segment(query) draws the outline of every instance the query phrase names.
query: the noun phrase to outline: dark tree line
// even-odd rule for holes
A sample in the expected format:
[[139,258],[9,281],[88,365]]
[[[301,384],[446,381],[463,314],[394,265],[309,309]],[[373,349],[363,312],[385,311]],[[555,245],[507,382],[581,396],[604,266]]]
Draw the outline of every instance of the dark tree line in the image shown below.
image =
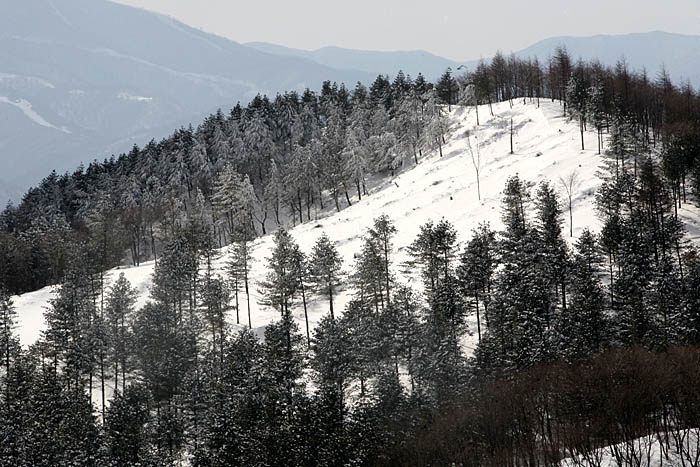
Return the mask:
[[[555,465],[563,456],[593,456],[599,447],[630,441],[620,459],[645,454],[630,440],[653,433],[669,433],[664,442],[670,447],[676,429],[697,426],[695,379],[700,331],[700,304],[696,298],[700,264],[696,250],[684,244],[669,193],[649,196],[662,170],[647,160],[636,179],[629,171],[629,193],[616,191],[615,234],[611,238],[605,186],[615,181],[613,160],[598,201],[604,223],[600,236],[585,230],[571,249],[563,239],[562,209],[552,185],[546,181],[534,188],[516,176],[508,179],[503,194],[503,231],[495,232],[483,223],[460,249],[457,230],[446,220],[425,223],[408,249],[410,260],[402,265],[393,264],[395,227],[387,216],[378,217],[365,233],[361,247],[347,272],[329,237],[321,235],[308,257],[284,229],[276,231],[266,279],[260,285],[263,305],[277,309],[281,318],[264,329],[264,339],[229,325],[236,270],[220,275],[210,267],[216,253],[213,233],[202,220],[188,222],[166,245],[156,267],[150,302],[140,309],[134,309],[135,293],[122,276],[101,297],[99,268],[78,256],[69,259],[69,273],[46,314],[49,325],[41,340],[26,351],[20,349],[12,332],[14,313],[9,297],[2,298],[1,430],[8,434],[0,454],[20,465],[50,463],[171,465],[189,456],[196,465],[422,465],[432,459],[475,465]],[[312,295],[328,302],[328,313],[312,331],[296,324]],[[397,266],[422,279],[417,291],[399,282],[392,272]],[[330,305],[342,287],[349,287],[350,301],[341,314]],[[476,357],[469,360],[463,342],[476,326]],[[115,390],[109,406],[89,402],[107,386]],[[38,410],[51,415],[38,426],[33,424]],[[435,442],[435,438],[459,440],[453,443]]]

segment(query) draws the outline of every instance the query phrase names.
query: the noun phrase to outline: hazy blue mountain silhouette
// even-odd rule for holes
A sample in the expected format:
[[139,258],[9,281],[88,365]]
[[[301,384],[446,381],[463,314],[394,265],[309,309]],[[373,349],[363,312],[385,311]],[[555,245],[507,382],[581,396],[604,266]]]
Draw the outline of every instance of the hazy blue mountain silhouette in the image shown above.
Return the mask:
[[319,89],[323,80],[329,79],[354,85],[357,80],[369,81],[373,75],[360,71],[337,70],[300,57],[287,57],[261,52],[226,39],[197,30],[164,16],[102,0],[24,0],[4,2],[0,22],[0,202],[37,181],[52,169],[69,170],[84,162],[129,150],[134,143],[143,143],[151,138],[164,136],[180,125],[200,122],[203,116],[219,107],[228,110],[239,100],[245,103],[258,93],[274,94],[286,90]]
[[[557,46],[564,45],[574,59],[582,58],[587,60],[596,59],[605,65],[613,66],[623,58],[631,70],[646,70],[650,79],[654,80],[662,66],[663,66],[677,85],[688,80],[696,89],[700,87],[700,36],[676,34],[658,31],[644,33],[636,33],[620,35],[599,35],[583,37],[562,36],[545,39],[514,53],[519,57],[537,57],[541,60],[545,60],[552,55]],[[471,70],[479,62],[476,60],[465,63]]]
[[351,49],[329,46],[310,51],[291,48],[264,42],[252,42],[243,44],[260,51],[275,54],[309,59],[317,63],[338,69],[351,69],[364,71],[375,75],[382,74],[394,75],[400,70],[414,77],[421,73],[428,79],[434,81],[449,67],[455,69],[460,63],[423,51],[371,51]]

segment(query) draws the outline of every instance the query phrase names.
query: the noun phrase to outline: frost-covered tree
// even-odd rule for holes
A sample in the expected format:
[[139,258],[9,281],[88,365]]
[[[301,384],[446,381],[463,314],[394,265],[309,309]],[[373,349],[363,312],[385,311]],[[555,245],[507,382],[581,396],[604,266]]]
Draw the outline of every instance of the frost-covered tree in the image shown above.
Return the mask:
[[299,274],[295,269],[297,265],[294,254],[296,244],[290,234],[285,229],[281,228],[275,232],[273,241],[274,245],[271,256],[266,259],[268,271],[264,281],[260,283],[260,291],[263,297],[262,304],[273,308],[280,312],[282,317],[291,316],[291,308],[299,290]]
[[137,293],[122,273],[109,290],[106,299],[105,316],[109,332],[109,341],[111,345],[111,358],[114,368],[114,388],[116,392],[119,387],[119,371],[121,367],[122,393],[126,389],[126,376],[128,365],[131,355],[131,330],[130,326],[136,300]]
[[472,235],[460,259],[460,263],[457,269],[457,276],[465,296],[471,298],[467,305],[474,307],[476,315],[478,338],[481,342],[481,306],[484,312],[486,325],[488,328],[489,322],[488,309],[494,285],[493,278],[497,264],[497,248],[495,232],[491,230],[488,224],[481,224],[477,229],[473,230]]
[[338,289],[342,283],[342,258],[328,236],[324,233],[317,241],[314,246],[309,261],[309,280],[315,291],[328,299],[331,319],[335,319],[333,301]]
[[10,297],[7,293],[0,289],[0,363],[4,368],[4,374],[9,376],[14,353],[18,348],[19,343],[14,331],[16,321],[17,313]]

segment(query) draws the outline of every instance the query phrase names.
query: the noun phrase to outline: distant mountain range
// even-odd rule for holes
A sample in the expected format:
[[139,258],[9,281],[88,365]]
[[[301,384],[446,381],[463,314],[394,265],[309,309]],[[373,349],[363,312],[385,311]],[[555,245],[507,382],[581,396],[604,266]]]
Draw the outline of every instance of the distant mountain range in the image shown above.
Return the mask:
[[[700,88],[700,36],[677,34],[655,31],[654,32],[617,35],[599,35],[583,37],[561,36],[546,39],[513,53],[520,58],[535,57],[545,60],[552,55],[557,46],[564,45],[574,59],[596,59],[605,65],[613,66],[623,57],[631,70],[645,68],[652,80],[663,65],[675,83],[690,81],[695,88]],[[394,74],[400,69],[414,77],[420,72],[426,77],[434,81],[450,66],[453,71],[462,64],[468,69],[474,69],[480,60],[459,62],[434,55],[424,51],[407,51],[387,52],[367,51],[330,47],[326,47],[311,51],[290,48],[263,42],[253,42],[244,44],[260,51],[281,56],[305,58],[320,64],[339,69],[357,69],[373,74]],[[512,52],[503,50],[506,55]]]
[[[352,88],[357,80],[369,84],[379,74],[395,75],[400,69],[414,77],[420,72],[433,81],[450,66],[455,70],[461,63],[422,51],[378,52],[326,47],[311,52],[264,43],[241,44],[190,27],[165,16],[103,0],[24,0],[4,2],[0,22],[0,203],[14,199],[52,170],[74,170],[78,164],[128,151],[133,144],[143,144],[150,139],[164,137],[179,126],[201,121],[204,115],[220,107],[228,111],[238,100],[245,104],[259,92],[271,95],[288,90],[319,89],[324,80],[343,82]],[[700,37],[655,32],[620,36],[558,37],[547,39],[515,54],[521,56],[537,56],[545,60],[559,43],[566,45],[573,57],[596,58],[611,65],[624,55],[631,68],[646,67],[652,77],[663,63],[674,80],[685,78],[700,87]],[[463,63],[472,68],[477,61]]]
[[158,14],[102,0],[14,0],[3,3],[0,19],[0,202],[17,195],[53,170],[73,170],[79,163],[126,151],[135,143],[141,144],[153,137],[162,137],[179,126],[202,120],[202,115],[221,107],[228,110],[240,100],[245,104],[258,93],[274,94],[286,90],[319,89],[322,81],[328,79],[351,83],[373,79],[372,75],[361,71],[337,70],[306,59],[268,54],[223,38],[205,33]]
[[575,37],[565,36],[546,39],[516,53],[520,57],[536,56],[540,58],[546,58],[551,55],[556,47],[561,44],[565,45],[571,56],[575,58],[596,59],[605,65],[614,66],[623,56],[630,69],[640,70],[644,67],[652,80],[663,66],[677,85],[688,80],[696,89],[700,88],[700,36],[676,34],[658,31],[653,32],[618,35],[598,35],[586,37]]
[[459,66],[458,62],[431,54],[425,51],[394,51],[390,52],[357,50],[330,46],[311,51],[301,50],[263,42],[252,42],[243,44],[260,51],[281,56],[305,58],[326,66],[338,69],[352,69],[367,72],[375,75],[382,74],[388,74],[393,75],[400,70],[414,77],[421,73],[429,80],[434,81],[449,67],[455,69]]

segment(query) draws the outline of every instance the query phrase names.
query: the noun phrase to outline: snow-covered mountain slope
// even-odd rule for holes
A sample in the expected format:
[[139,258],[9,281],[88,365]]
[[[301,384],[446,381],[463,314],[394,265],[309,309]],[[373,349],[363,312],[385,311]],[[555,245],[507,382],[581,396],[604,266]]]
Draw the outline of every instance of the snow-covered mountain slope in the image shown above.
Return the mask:
[[[585,152],[580,149],[580,136],[577,124],[566,119],[558,102],[541,101],[540,108],[534,103],[518,101],[511,107],[507,102],[494,105],[492,117],[487,106],[479,107],[480,125],[477,129],[475,108],[454,108],[450,116],[451,126],[442,158],[434,150],[415,167],[407,168],[393,180],[384,180],[372,189],[370,195],[338,213],[317,213],[318,219],[291,229],[291,233],[304,251],[308,252],[323,231],[334,241],[345,262],[345,271],[351,270],[354,253],[359,251],[363,234],[377,216],[384,213],[391,217],[399,231],[395,239],[394,269],[400,280],[417,285],[418,275],[405,277],[399,265],[407,259],[406,248],[419,232],[419,226],[430,220],[448,219],[458,229],[460,242],[468,241],[472,229],[487,221],[496,229],[501,227],[501,194],[507,177],[517,174],[534,185],[546,178],[560,187],[559,180],[576,170],[580,181],[573,196],[573,227],[574,239],[586,225],[596,231],[599,224],[594,211],[594,196],[599,183],[596,173],[603,160],[597,153],[596,135],[592,131],[585,134]],[[47,288],[14,298],[19,317],[19,331],[22,343],[28,345],[35,341],[44,327],[43,312],[52,295],[52,288]],[[112,281],[121,273],[141,292],[138,307],[147,301],[154,263],[146,263],[138,267],[111,270],[109,276]],[[272,235],[257,239],[254,245],[253,283],[264,279],[266,260],[272,248]],[[253,285],[252,322],[254,328],[261,328],[279,317],[275,310],[258,305],[259,293]],[[311,299],[309,318],[312,328],[327,311],[328,305],[324,299]],[[470,150],[477,156],[477,139],[481,162],[481,201],[477,196],[477,181]],[[700,231],[695,213],[684,208],[683,212],[692,238],[697,236]],[[338,297],[336,305],[341,310],[353,291],[347,289]],[[510,120],[512,116],[514,131],[514,154],[510,154]],[[215,265],[222,269],[228,257],[225,247]],[[295,308],[295,316],[304,330],[303,311],[300,305]],[[236,323],[235,310],[229,313],[229,322]],[[247,317],[241,312],[241,323],[247,323]],[[475,344],[475,337],[466,346]]]

